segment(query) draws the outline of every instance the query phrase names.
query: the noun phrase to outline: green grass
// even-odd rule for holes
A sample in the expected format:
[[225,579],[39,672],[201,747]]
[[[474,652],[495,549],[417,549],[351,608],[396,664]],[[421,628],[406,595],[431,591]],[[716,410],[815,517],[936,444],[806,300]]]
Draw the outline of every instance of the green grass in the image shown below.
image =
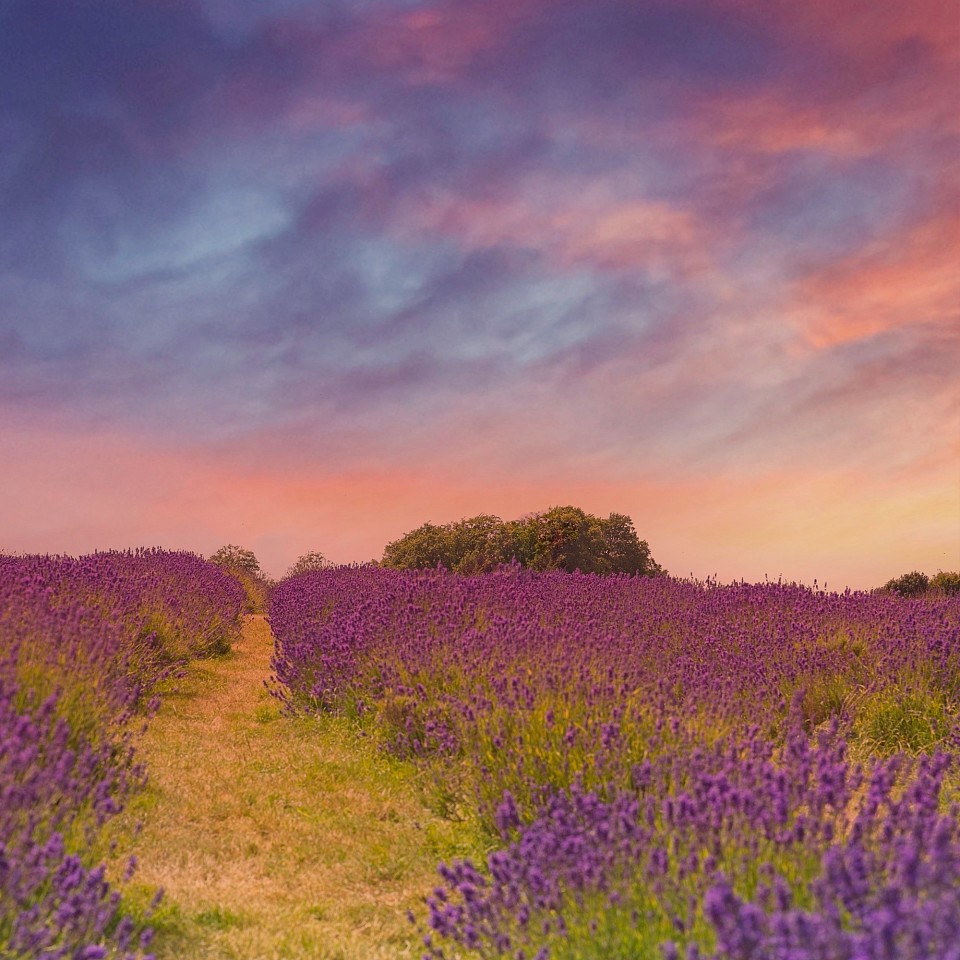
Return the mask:
[[421,955],[420,935],[406,917],[408,907],[423,915],[423,898],[437,883],[437,862],[460,856],[483,857],[488,839],[474,820],[452,822],[432,812],[424,802],[420,774],[411,763],[388,756],[350,720],[336,717],[298,718],[284,717],[261,683],[269,673],[270,639],[264,621],[254,618],[236,652],[192,664],[187,676],[169,686],[139,750],[148,770],[149,786],[136,797],[108,834],[116,876],[132,853],[141,865],[124,897],[133,915],[143,917],[154,891],[162,885],[166,894],[152,921],[158,932],[153,948],[160,960],[178,958],[252,960],[340,957],[346,960],[400,960]]
[[950,704],[945,696],[938,691],[917,687],[909,688],[891,687],[864,696],[858,701],[855,730],[862,740],[862,745],[876,755],[885,756],[901,751],[914,753],[931,750],[946,743],[952,726],[956,721],[957,704]]

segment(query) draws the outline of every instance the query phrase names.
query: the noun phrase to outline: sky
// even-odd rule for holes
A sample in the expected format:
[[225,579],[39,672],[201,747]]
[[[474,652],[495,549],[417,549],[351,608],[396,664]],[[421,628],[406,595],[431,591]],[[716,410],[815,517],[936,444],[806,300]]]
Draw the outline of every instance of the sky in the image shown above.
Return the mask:
[[209,554],[227,542],[249,547],[276,577],[308,550],[342,563],[379,558],[385,544],[421,524],[492,512],[507,520],[560,504],[629,514],[656,560],[677,576],[794,580],[838,589],[871,587],[910,570],[960,569],[960,7],[948,0],[229,0],[0,0],[0,550],[66,553],[156,544]]

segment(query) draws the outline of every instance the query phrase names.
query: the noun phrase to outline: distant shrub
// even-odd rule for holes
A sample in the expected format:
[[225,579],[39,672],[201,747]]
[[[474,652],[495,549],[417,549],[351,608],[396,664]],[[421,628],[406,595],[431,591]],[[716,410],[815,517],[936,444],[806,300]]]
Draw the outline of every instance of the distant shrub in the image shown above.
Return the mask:
[[302,575],[302,574],[319,570],[326,569],[333,566],[320,551],[311,551],[299,557],[295,563],[289,568],[284,576],[286,578]]
[[930,579],[929,590],[949,595],[956,595],[960,594],[960,572],[953,571],[951,572],[940,571]]
[[254,577],[258,577],[263,575],[260,565],[253,551],[233,544],[228,544],[218,549],[208,560],[218,566],[233,571],[242,570]]
[[938,571],[932,578],[919,571],[913,571],[888,581],[880,588],[880,592],[890,592],[909,597],[915,597],[927,594],[935,594],[943,596],[953,596],[960,595],[960,572],[952,571]]
[[894,579],[889,580],[884,586],[884,590],[897,593],[903,596],[917,596],[925,593],[930,585],[930,579],[923,572],[913,571]]

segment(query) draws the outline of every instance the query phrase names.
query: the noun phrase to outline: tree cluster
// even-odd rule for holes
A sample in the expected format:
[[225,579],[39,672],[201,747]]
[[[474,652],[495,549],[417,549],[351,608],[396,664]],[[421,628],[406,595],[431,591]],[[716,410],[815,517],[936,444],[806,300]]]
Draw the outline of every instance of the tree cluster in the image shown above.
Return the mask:
[[880,589],[884,591],[897,593],[903,596],[920,596],[929,593],[934,593],[948,595],[960,595],[960,572],[940,571],[932,577],[918,571],[913,571],[890,580]]
[[605,574],[620,573],[655,576],[666,572],[653,560],[647,541],[639,540],[631,518],[625,514],[612,513],[606,518],[597,517],[572,506],[558,506],[516,520],[504,521],[495,516],[484,514],[443,525],[426,523],[387,545],[381,562],[382,566],[405,569],[444,567],[452,571],[469,574],[486,572],[513,561],[531,569]]

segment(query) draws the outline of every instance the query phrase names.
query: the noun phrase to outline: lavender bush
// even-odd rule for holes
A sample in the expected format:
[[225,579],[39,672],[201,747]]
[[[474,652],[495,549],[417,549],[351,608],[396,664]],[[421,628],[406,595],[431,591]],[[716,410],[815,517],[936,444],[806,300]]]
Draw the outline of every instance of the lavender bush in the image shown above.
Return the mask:
[[413,758],[434,783],[434,799],[450,812],[477,809],[499,842],[483,869],[469,862],[446,865],[428,908],[427,957],[597,958],[652,957],[818,958],[947,957],[960,937],[960,842],[951,751],[958,744],[960,605],[956,600],[831,593],[785,584],[746,585],[533,573],[510,567],[480,578],[360,567],[312,572],[280,584],[270,610],[277,639],[274,688],[289,710],[331,710],[357,717],[391,751]]
[[235,581],[191,554],[144,551],[99,554],[79,559],[56,557],[0,557],[0,952],[4,957],[84,960],[144,957],[151,935],[121,916],[119,893],[106,882],[103,866],[89,863],[85,852],[105,820],[120,810],[125,798],[144,778],[133,756],[134,719],[149,709],[156,684],[190,656],[225,648],[237,627],[244,594]]

